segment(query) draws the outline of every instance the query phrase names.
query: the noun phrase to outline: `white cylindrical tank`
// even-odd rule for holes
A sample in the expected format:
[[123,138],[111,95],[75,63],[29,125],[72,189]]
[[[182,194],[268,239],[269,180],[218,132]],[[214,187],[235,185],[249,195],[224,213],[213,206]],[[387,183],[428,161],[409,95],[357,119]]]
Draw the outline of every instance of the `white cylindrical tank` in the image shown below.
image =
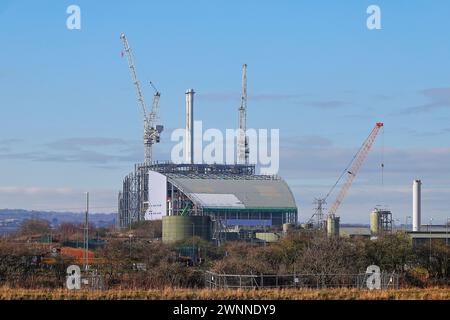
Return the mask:
[[327,233],[329,237],[339,237],[340,231],[340,218],[336,216],[328,216],[327,221]]
[[412,216],[413,224],[413,231],[420,231],[421,221],[421,180],[414,180],[413,185],[413,212]]
[[194,109],[193,111],[194,105],[194,93],[195,93],[193,89],[188,89],[186,92],[186,121],[185,144],[185,157],[186,163],[192,164],[194,161]]

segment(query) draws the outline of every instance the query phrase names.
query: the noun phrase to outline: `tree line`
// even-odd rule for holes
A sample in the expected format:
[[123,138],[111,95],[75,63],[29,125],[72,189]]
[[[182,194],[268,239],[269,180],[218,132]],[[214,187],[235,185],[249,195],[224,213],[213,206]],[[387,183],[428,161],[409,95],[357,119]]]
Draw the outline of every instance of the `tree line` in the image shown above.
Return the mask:
[[[401,232],[389,233],[372,240],[361,238],[330,238],[320,232],[308,230],[301,230],[290,233],[275,243],[266,244],[237,241],[230,241],[219,247],[210,242],[195,238],[172,244],[162,244],[161,239],[161,223],[154,221],[136,223],[128,230],[120,232],[113,229],[97,228],[90,226],[90,234],[105,240],[105,245],[93,250],[99,263],[90,268],[95,269],[103,276],[106,288],[153,288],[176,287],[199,288],[204,286],[204,275],[206,270],[222,274],[259,274],[263,275],[298,274],[363,274],[368,266],[374,264],[379,266],[383,272],[394,272],[400,275],[402,285],[413,286],[448,285],[449,265],[449,248],[445,242],[434,241],[429,244],[414,247],[408,234]],[[60,287],[64,285],[66,267],[74,262],[70,258],[52,253],[51,248],[57,246],[66,239],[82,237],[82,225],[64,224],[53,230],[45,221],[25,221],[17,233],[0,241],[0,284],[24,287]],[[28,240],[52,232],[53,238],[52,243],[36,243]],[[49,256],[54,256],[51,264],[42,263]]]

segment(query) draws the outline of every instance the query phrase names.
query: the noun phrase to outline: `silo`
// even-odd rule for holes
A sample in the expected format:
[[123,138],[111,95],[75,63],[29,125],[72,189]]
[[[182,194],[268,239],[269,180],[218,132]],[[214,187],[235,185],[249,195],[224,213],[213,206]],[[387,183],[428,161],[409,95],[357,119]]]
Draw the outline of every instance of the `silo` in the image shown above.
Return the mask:
[[169,243],[179,241],[192,239],[193,236],[201,238],[205,240],[211,240],[211,235],[212,225],[211,220],[209,216],[163,216],[162,219],[162,241],[165,243]]
[[327,221],[327,232],[328,236],[333,237],[338,237],[339,235],[340,229],[340,218],[336,216],[328,216]]
[[413,212],[412,216],[413,222],[413,231],[420,231],[421,223],[421,180],[414,180],[413,185]]
[[370,217],[370,231],[372,235],[376,235],[379,233],[380,219],[380,214],[378,210],[376,209],[375,209],[371,212]]
[[284,223],[282,227],[283,231],[283,233],[287,234],[288,233],[292,231],[295,227],[295,225],[291,223]]

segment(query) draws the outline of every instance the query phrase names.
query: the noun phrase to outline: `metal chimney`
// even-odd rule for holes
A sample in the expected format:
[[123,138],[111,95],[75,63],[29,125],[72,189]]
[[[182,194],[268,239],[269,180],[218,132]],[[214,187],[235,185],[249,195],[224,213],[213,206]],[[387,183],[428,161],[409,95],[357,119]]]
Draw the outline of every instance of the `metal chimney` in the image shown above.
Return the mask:
[[194,162],[194,122],[193,118],[194,116],[193,112],[194,102],[194,95],[195,93],[193,89],[188,89],[186,92],[186,120],[185,143],[185,151],[186,163],[193,164]]
[[413,212],[412,216],[413,222],[413,231],[420,231],[421,223],[421,180],[414,180],[413,185]]

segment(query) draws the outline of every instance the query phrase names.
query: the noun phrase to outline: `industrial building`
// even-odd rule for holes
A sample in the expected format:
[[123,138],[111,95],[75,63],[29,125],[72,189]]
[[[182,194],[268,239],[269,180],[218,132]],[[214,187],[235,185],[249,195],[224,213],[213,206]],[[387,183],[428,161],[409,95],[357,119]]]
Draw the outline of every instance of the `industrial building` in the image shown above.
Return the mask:
[[[194,89],[188,89],[185,93],[185,129],[184,163],[157,162],[152,159],[152,146],[159,142],[163,126],[159,124],[158,110],[161,93],[150,83],[155,91],[150,113],[148,112],[137,75],[133,55],[126,36],[122,33],[121,38],[126,52],[133,83],[136,89],[138,103],[144,115],[144,163],[135,165],[134,171],[127,175],[123,181],[122,190],[119,194],[117,228],[126,228],[136,221],[163,219],[163,241],[170,242],[186,239],[196,236],[219,243],[226,240],[251,238],[271,242],[279,238],[282,227],[297,223],[297,207],[292,193],[286,182],[278,176],[260,175],[256,174],[254,165],[249,163],[249,143],[246,134],[247,98],[247,65],[243,64],[241,102],[239,108],[239,131],[236,164],[207,164],[194,162]],[[318,206],[316,212],[306,225],[314,225],[318,228],[326,231],[330,237],[339,235],[373,237],[391,232],[393,228],[392,213],[388,210],[375,209],[370,215],[370,230],[340,230],[340,219],[337,212],[380,131],[384,125],[378,122],[339,179],[324,198],[317,199]],[[412,218],[413,226],[410,234],[413,239],[421,239],[430,233],[424,233],[421,229],[421,181],[415,179],[413,183],[413,209]],[[323,207],[327,198],[342,179],[346,179],[328,213],[324,216]],[[438,237],[448,238],[447,234],[439,233]]]
[[444,243],[449,246],[450,242],[450,230],[449,225],[443,225],[437,226],[422,226],[422,231],[412,231],[408,232],[409,236],[411,237],[412,243],[415,247],[426,244],[427,246],[431,242],[439,242]]
[[155,90],[151,112],[147,113],[141,87],[137,75],[133,55],[126,36],[122,33],[121,38],[127,56],[133,83],[136,89],[138,103],[144,113],[144,163],[135,165],[134,171],[124,177],[122,190],[119,194],[117,228],[129,228],[133,222],[147,220],[163,220],[163,242],[172,242],[198,236],[207,240],[214,240],[218,243],[231,238],[237,239],[248,236],[248,234],[271,229],[282,229],[283,224],[297,224],[297,207],[292,193],[286,182],[278,176],[256,174],[254,165],[249,163],[249,147],[246,132],[247,84],[247,65],[243,65],[241,102],[239,109],[239,130],[236,164],[216,164],[194,163],[194,89],[188,89],[185,94],[186,123],[184,153],[185,163],[157,162],[152,160],[152,145],[158,143],[163,127],[157,121],[160,92],[152,85]]
[[[124,181],[123,190],[119,197],[119,226],[123,228],[129,226],[132,222],[146,220],[163,219],[163,231],[167,238],[179,239],[176,234],[172,234],[164,228],[170,225],[164,221],[165,216],[181,216],[185,217],[200,216],[209,216],[212,223],[211,239],[223,240],[227,232],[237,232],[242,229],[249,230],[262,230],[272,228],[282,228],[283,224],[297,222],[297,207],[292,193],[286,182],[278,176],[259,175],[255,174],[255,165],[233,165],[183,164],[159,163],[148,166],[141,165],[136,167],[136,172],[126,177]],[[186,237],[192,236],[191,227],[186,232]],[[174,227],[174,233],[181,229]]]

